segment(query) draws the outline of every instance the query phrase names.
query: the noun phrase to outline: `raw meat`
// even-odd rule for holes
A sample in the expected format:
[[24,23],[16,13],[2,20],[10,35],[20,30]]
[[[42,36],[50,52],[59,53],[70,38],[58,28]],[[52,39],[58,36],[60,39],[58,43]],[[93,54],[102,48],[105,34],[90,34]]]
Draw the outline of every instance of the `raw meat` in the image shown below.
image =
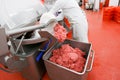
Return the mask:
[[65,44],[63,45],[58,49],[53,50],[52,54],[52,58],[51,56],[50,61],[51,61],[60,65],[68,68],[74,70],[78,72],[82,72],[82,70],[83,70],[86,59],[84,58],[85,52],[82,51],[78,48],[72,48],[69,44]]
[[64,42],[64,40],[65,40],[67,36],[67,32],[65,28],[62,26],[58,24],[56,24],[56,26],[54,28],[54,36],[57,38],[59,42]]

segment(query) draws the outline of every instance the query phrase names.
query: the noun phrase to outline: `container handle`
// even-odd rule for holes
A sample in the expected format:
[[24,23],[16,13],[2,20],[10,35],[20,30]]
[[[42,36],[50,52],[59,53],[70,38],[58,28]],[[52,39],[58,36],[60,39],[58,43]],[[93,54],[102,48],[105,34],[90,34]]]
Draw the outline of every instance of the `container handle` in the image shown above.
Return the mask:
[[89,69],[85,70],[87,71],[88,71],[88,72],[92,70],[94,59],[94,55],[95,55],[93,50],[91,50],[91,55],[90,56],[91,60],[90,61],[90,65]]

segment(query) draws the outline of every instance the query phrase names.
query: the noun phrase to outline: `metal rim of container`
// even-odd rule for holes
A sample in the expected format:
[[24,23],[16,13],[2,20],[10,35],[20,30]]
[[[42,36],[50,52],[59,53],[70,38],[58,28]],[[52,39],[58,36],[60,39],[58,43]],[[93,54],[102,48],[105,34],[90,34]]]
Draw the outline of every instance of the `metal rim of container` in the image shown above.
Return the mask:
[[91,63],[89,69],[85,70],[88,72],[90,72],[92,70],[93,66],[94,59],[95,53],[92,49],[91,51],[91,56],[90,57],[92,58]]
[[[92,60],[90,69],[87,70],[88,63],[90,56],[90,54],[88,54],[88,55],[85,65],[84,69],[81,73],[67,68],[62,66],[61,67],[76,74],[82,75],[85,74],[86,70],[87,72],[92,70],[92,68],[94,57],[94,52],[93,54],[93,59]],[[61,66],[59,65],[48,60],[47,59],[48,62],[57,66]],[[94,50],[91,49],[92,45],[90,42],[89,44],[91,44],[91,45],[90,49],[88,53],[90,53],[90,52]]]

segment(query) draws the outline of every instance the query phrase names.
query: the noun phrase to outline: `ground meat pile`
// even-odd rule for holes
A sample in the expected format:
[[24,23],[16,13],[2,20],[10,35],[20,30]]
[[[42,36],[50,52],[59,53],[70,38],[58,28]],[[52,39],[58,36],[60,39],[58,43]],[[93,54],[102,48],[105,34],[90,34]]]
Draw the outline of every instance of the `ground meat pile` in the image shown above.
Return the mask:
[[64,42],[65,38],[66,40],[67,34],[66,36],[67,32],[66,29],[62,26],[58,24],[56,24],[56,26],[54,28],[54,35],[58,40],[60,42]]
[[85,64],[86,59],[84,58],[85,52],[82,51],[78,48],[72,48],[69,44],[65,44],[63,45],[58,49],[53,50],[52,54],[52,58],[51,56],[50,61],[51,61],[60,65],[68,68],[74,70],[78,72],[82,72],[83,69]]

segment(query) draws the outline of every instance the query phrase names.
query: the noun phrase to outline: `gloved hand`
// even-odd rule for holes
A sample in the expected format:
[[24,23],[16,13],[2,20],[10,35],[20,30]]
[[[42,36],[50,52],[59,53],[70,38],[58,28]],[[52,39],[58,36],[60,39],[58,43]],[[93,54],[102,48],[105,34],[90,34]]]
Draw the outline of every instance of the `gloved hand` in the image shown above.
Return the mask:
[[62,21],[64,19],[64,15],[62,10],[61,9],[57,11],[56,14],[56,20],[58,21]]
[[[54,33],[54,30],[53,29],[57,23],[56,17],[51,13],[49,12],[45,13],[41,16],[39,23],[41,24],[45,24],[46,26],[46,28],[42,29],[42,31],[47,31],[52,34]],[[48,25],[46,25],[46,24],[47,24]]]
[[48,23],[53,22],[55,25],[57,23],[56,18],[52,13],[48,12],[46,13],[44,13],[41,17],[39,23],[42,24],[50,24]]

